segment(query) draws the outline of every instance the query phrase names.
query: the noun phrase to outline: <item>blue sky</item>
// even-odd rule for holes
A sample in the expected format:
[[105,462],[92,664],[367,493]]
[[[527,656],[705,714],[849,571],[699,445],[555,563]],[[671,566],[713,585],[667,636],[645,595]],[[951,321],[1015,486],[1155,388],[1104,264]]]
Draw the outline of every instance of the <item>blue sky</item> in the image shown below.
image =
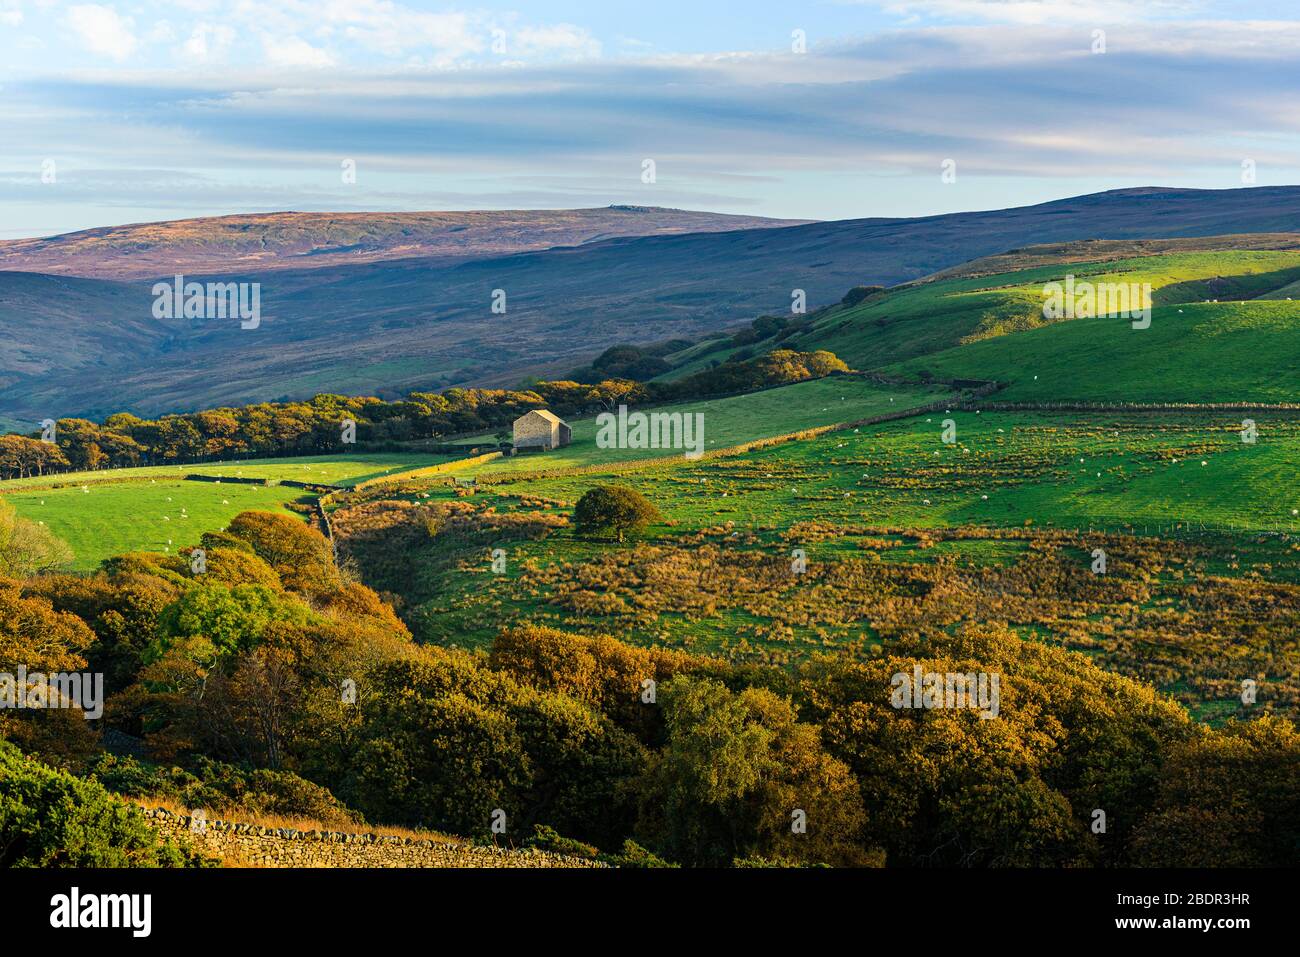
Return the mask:
[[[1014,205],[1129,185],[1240,187],[1246,162],[1259,186],[1300,182],[1300,28],[1288,3],[1163,0],[925,0],[921,2],[725,2],[669,0],[447,4],[408,0],[138,0],[0,0],[0,238],[42,235],[101,225],[262,210],[541,208],[637,203],[811,219],[917,215]],[[655,182],[641,181],[645,159],[656,161]],[[945,160],[954,161],[955,181],[941,177]],[[355,182],[342,176],[344,162],[355,164]]]

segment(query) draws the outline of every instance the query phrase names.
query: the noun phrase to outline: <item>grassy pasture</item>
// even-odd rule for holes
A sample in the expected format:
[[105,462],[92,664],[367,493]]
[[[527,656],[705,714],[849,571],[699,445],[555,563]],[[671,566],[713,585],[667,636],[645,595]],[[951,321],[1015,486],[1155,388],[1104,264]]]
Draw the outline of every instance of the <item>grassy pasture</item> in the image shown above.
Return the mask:
[[1010,385],[995,398],[1008,401],[1167,402],[1216,403],[1246,401],[1273,403],[1300,401],[1300,302],[1255,301],[1239,303],[1202,303],[1154,308],[1149,329],[1133,329],[1130,319],[1090,317],[975,342],[890,367],[889,372],[913,377],[925,372],[939,379],[968,378],[995,379]]
[[[1007,526],[1167,525],[1182,522],[1300,533],[1300,490],[1291,478],[1300,467],[1300,420],[1272,413],[1255,415],[1260,435],[1255,444],[1242,443],[1239,418],[1230,414],[1108,414],[1052,416],[1047,414],[952,412],[931,414],[700,463],[656,464],[616,479],[640,488],[676,521],[698,527],[729,520],[745,527],[813,520],[933,528],[971,523]],[[501,489],[572,501],[601,477],[592,474],[511,483]],[[956,422],[957,443],[945,446],[940,435],[945,417]]]
[[310,495],[303,490],[280,486],[217,484],[161,479],[157,481],[105,483],[49,489],[26,490],[7,494],[4,500],[14,505],[21,516],[43,523],[74,550],[74,569],[85,570],[96,568],[101,560],[121,553],[140,550],[164,552],[197,544],[203,532],[222,529],[232,517],[245,510],[287,511],[284,504]]
[[[504,620],[520,619],[753,660],[789,662],[820,652],[867,654],[883,639],[917,628],[952,628],[965,620],[1007,621],[1028,639],[1061,643],[1084,652],[1109,669],[1140,677],[1171,693],[1208,721],[1235,714],[1240,674],[1266,674],[1269,700],[1284,710],[1300,706],[1300,683],[1288,665],[1300,640],[1300,492],[1288,478],[1300,465],[1300,419],[1261,414],[1256,444],[1242,443],[1236,422],[1210,415],[1062,415],[961,412],[955,446],[941,443],[942,412],[701,462],[653,463],[610,479],[591,474],[501,482],[452,507],[473,509],[478,530],[431,534],[418,524],[408,527],[401,557],[383,553],[383,587],[403,595],[417,636],[435,642],[484,647]],[[562,519],[585,489],[608,479],[640,488],[661,510],[665,520],[627,544],[577,538]],[[1110,575],[1090,574],[1091,549],[1110,553]],[[499,546],[509,555],[506,574],[492,574],[489,553]],[[796,549],[802,549],[810,572],[798,578],[788,572]],[[429,486],[426,506],[451,502],[449,489]]]
[[15,489],[70,484],[114,483],[142,479],[178,479],[190,474],[223,477],[259,478],[275,481],[289,480],[349,486],[374,478],[404,470],[424,467],[446,461],[452,457],[427,453],[355,453],[349,454],[260,459],[77,472],[0,481],[0,494]]
[[[787,341],[790,348],[831,350],[855,368],[874,369],[915,360],[971,343],[1042,327],[1043,285],[1073,274],[1078,282],[1151,284],[1155,306],[1174,306],[1218,299],[1222,305],[1277,296],[1300,279],[1300,251],[1220,251],[1140,257],[1108,262],[1059,264],[991,275],[942,279],[903,286],[854,307],[832,310],[806,332]],[[1170,364],[1156,347],[1140,359],[1150,369]],[[1124,342],[1130,350],[1150,348],[1165,342],[1158,337]],[[992,370],[984,370],[977,378],[994,378]],[[1144,394],[1172,400],[1151,389]],[[1085,320],[1061,320],[1065,326]]]
[[[857,377],[836,376],[728,398],[680,403],[643,410],[703,414],[705,452],[721,449],[762,438],[866,418],[935,401],[945,393],[922,386],[908,389],[886,389]],[[487,463],[458,473],[464,475],[504,475],[679,455],[675,450],[598,448],[596,444],[597,427],[595,417],[568,420],[573,429],[572,445],[544,453],[528,453]]]
[[372,477],[447,460],[439,455],[359,454],[348,456],[274,459],[182,466],[152,467],[80,473],[0,483],[4,498],[24,517],[41,522],[74,549],[76,570],[94,569],[102,559],[133,550],[165,551],[196,544],[203,532],[221,529],[239,512],[251,509],[284,510],[285,503],[311,498],[309,491],[288,487],[182,481],[179,476],[196,474],[351,485]]

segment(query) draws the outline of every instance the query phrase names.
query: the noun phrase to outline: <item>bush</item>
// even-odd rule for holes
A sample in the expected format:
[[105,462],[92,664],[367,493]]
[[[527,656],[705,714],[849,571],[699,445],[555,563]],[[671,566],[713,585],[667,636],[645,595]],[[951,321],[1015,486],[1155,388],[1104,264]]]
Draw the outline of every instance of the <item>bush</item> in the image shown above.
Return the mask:
[[574,523],[579,534],[590,535],[614,534],[621,543],[626,535],[637,533],[653,522],[659,521],[661,517],[657,509],[639,492],[626,486],[597,486],[583,494],[576,505],[574,513]]
[[328,589],[338,584],[339,576],[333,561],[332,549],[329,542],[320,532],[303,522],[285,515],[256,511],[247,511],[236,516],[228,526],[227,533],[247,542],[256,555],[278,572],[286,587],[306,591]]
[[841,304],[848,307],[851,307],[860,303],[869,297],[884,290],[884,287],[879,285],[863,285],[856,286],[849,290],[841,300]]
[[662,402],[748,392],[798,382],[848,370],[848,365],[829,351],[800,352],[789,349],[777,349],[754,358],[755,348],[747,347],[733,352],[724,363],[673,382],[651,384],[653,397]]
[[677,868],[681,866],[669,862],[651,852],[629,838],[624,843],[620,853],[616,855],[608,855],[603,858],[611,864],[621,868]]
[[[741,859],[761,859],[842,866],[879,866],[884,859],[880,849],[863,846],[865,814],[857,783],[846,764],[825,753],[817,726],[799,722],[791,702],[764,689],[749,688],[737,694],[714,680],[682,675],[671,680],[660,694],[668,727],[667,745],[652,758],[636,791],[641,806],[636,831],[653,848],[686,865],[722,867]],[[807,823],[806,832],[793,832],[792,810],[803,810]]]
[[0,741],[0,867],[146,867],[195,865],[201,861],[168,842],[160,842],[156,833],[146,823],[139,809],[113,797],[97,781],[80,779],[64,771],[55,770],[26,757],[8,743]]
[[596,847],[561,835],[552,827],[542,824],[535,824],[534,835],[524,842],[525,846],[563,855],[593,859],[600,853]]
[[110,791],[131,797],[143,798],[154,797],[166,798],[190,808],[206,808],[219,814],[238,818],[241,812],[250,815],[274,815],[312,819],[330,827],[345,827],[364,822],[363,816],[346,807],[326,789],[290,772],[261,769],[250,771],[206,758],[199,758],[192,769],[165,767],[104,753],[93,767],[94,776]]

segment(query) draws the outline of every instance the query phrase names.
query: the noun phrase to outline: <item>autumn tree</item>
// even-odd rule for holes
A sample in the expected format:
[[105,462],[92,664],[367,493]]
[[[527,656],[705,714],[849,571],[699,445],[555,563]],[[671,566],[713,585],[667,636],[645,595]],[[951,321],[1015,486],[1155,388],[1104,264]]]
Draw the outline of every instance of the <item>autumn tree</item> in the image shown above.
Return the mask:
[[1293,723],[1280,717],[1264,716],[1248,722],[1231,722],[1222,729],[1206,729],[1171,749],[1160,776],[1153,808],[1136,829],[1132,845],[1135,859],[1148,866],[1191,868],[1210,867],[1292,867],[1300,857],[1300,737]]
[[718,866],[753,857],[839,865],[883,864],[883,855],[862,846],[865,814],[856,784],[846,765],[824,753],[818,728],[798,722],[790,702],[764,689],[752,688],[736,693],[712,679],[678,676],[663,689],[662,702],[668,727],[668,743],[652,760],[638,790],[641,810],[637,833],[651,847],[684,864]]
[[43,525],[17,515],[16,511],[11,504],[0,499],[0,575],[19,578],[52,570],[68,564],[74,558],[71,549]]

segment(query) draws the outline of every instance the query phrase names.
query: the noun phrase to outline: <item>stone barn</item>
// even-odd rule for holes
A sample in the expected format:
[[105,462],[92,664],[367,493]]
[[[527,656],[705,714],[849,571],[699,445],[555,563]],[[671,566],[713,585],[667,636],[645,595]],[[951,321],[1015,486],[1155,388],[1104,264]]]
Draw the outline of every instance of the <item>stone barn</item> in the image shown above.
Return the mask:
[[561,419],[547,410],[532,410],[515,420],[513,427],[513,439],[516,449],[535,449],[544,450],[557,448],[570,444],[572,439],[571,427]]

